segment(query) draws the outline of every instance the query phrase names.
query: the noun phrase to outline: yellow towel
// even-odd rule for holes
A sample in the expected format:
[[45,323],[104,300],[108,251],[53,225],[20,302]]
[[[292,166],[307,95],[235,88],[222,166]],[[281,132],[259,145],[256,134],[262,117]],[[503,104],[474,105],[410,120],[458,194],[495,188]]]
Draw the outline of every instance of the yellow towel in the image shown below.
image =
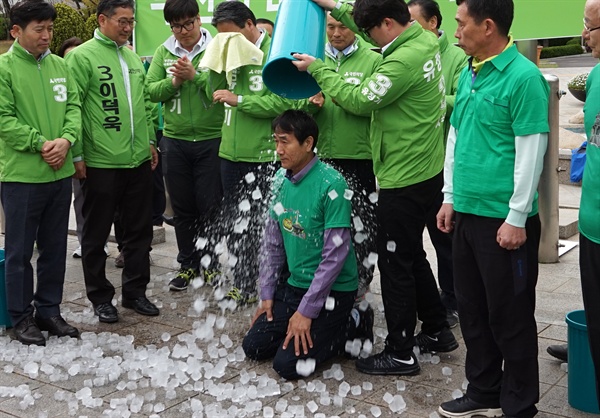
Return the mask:
[[227,83],[231,83],[232,71],[237,68],[247,65],[261,65],[264,53],[251,42],[247,40],[243,34],[236,32],[225,32],[217,34],[209,43],[204,55],[199,64],[199,68],[208,68],[218,73],[226,72]]

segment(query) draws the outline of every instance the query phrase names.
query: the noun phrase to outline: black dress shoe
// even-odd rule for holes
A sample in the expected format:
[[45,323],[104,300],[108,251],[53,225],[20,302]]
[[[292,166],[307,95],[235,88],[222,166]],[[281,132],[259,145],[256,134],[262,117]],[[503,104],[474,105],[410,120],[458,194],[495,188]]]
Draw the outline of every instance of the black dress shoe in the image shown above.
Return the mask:
[[568,347],[567,343],[562,345],[552,345],[547,347],[547,352],[552,356],[564,362],[568,362]]
[[36,315],[35,321],[40,330],[49,332],[49,334],[55,335],[59,337],[68,336],[73,338],[77,338],[80,334],[78,329],[68,324],[60,315],[47,318],[42,318]]
[[94,306],[94,312],[99,318],[99,322],[109,323],[113,323],[118,321],[118,313],[117,308],[113,306],[111,302],[106,302]]
[[24,319],[14,326],[13,331],[14,338],[15,338],[22,343],[28,345],[34,344],[40,346],[45,346],[46,342],[44,337],[33,318],[34,317],[30,315]]
[[150,316],[159,316],[159,309],[144,296],[133,299],[122,299],[122,307],[135,310],[139,314]]

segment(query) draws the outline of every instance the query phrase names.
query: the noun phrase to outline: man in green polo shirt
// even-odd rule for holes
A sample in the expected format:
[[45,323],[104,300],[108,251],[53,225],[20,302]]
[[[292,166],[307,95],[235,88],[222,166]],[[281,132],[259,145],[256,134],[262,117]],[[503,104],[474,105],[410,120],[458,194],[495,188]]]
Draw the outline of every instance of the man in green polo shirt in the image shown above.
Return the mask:
[[438,227],[445,232],[454,230],[453,253],[455,285],[461,328],[467,350],[465,372],[469,385],[463,397],[441,404],[439,414],[449,417],[470,417],[476,415],[491,417],[533,417],[537,412],[535,405],[539,398],[537,330],[535,318],[535,289],[538,273],[538,250],[540,231],[536,192],[547,144],[549,87],[538,68],[518,52],[509,33],[513,18],[513,0],[457,0],[457,37],[461,48],[472,57],[468,70],[461,73],[448,139],[444,175],[444,203],[438,214]]
[[[426,215],[442,185],[443,149],[443,123],[445,114],[444,85],[441,60],[437,39],[416,23],[411,23],[409,9],[404,1],[390,0],[357,0],[354,7],[332,0],[313,0],[347,27],[366,36],[383,50],[383,59],[371,75],[356,85],[347,83],[341,75],[321,61],[305,54],[294,54],[294,64],[301,70],[308,70],[326,95],[347,111],[357,114],[371,113],[370,133],[374,171],[380,186],[377,210],[377,248],[383,300],[388,331],[385,348],[382,352],[355,362],[359,371],[370,374],[413,375],[421,370],[412,348],[416,343],[423,352],[448,352],[457,348],[458,344],[448,326],[445,309],[441,302],[434,277],[424,251],[422,239]],[[419,317],[423,322],[420,334],[414,337],[418,307]]]

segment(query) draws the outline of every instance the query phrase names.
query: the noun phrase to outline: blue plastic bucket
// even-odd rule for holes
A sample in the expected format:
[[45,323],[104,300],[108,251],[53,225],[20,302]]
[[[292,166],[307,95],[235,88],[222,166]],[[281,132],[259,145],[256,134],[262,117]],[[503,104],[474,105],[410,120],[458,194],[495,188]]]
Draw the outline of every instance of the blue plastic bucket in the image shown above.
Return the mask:
[[585,412],[599,414],[600,412],[597,396],[594,365],[592,361],[589,343],[585,313],[582,309],[567,313],[566,317],[566,321],[568,325],[568,402],[572,407]]
[[306,71],[300,71],[292,64],[293,58],[292,53],[305,53],[323,59],[325,48],[325,10],[310,0],[283,0],[280,4],[276,19],[273,35],[267,62],[263,68],[262,76],[265,84],[272,92],[286,98],[295,99],[307,98],[318,93],[321,89],[312,77]]
[[6,294],[5,279],[5,253],[3,249],[0,249],[0,327],[8,327],[12,326],[9,314],[7,308]]

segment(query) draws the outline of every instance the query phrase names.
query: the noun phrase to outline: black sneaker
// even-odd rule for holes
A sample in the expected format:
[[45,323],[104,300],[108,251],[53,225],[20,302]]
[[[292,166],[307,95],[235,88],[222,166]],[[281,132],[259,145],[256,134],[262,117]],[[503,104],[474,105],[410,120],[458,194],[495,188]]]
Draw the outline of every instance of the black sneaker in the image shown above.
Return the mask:
[[363,373],[374,375],[404,375],[408,376],[418,374],[420,370],[420,366],[416,357],[413,352],[405,358],[402,358],[394,353],[385,350],[380,353],[363,359],[358,359],[355,363],[357,370]]
[[204,270],[203,273],[204,282],[208,285],[214,287],[215,287],[220,284],[221,278],[221,272],[218,270],[212,269],[214,270]]
[[446,318],[450,328],[454,328],[458,325],[459,321],[459,318],[457,310],[450,309],[446,309]]
[[442,403],[438,410],[439,414],[445,417],[461,417],[468,418],[477,416],[490,417],[502,417],[503,413],[499,403],[492,405],[487,405],[481,404],[470,399],[467,395],[463,395],[462,397],[454,400]]
[[234,300],[238,306],[247,305],[252,304],[258,302],[258,296],[243,291],[236,287],[232,287],[228,293],[225,296],[226,299]]
[[442,330],[432,334],[426,334],[421,332],[415,337],[417,346],[419,347],[421,353],[450,352],[458,348],[458,343],[449,328],[443,328]]
[[181,268],[175,277],[169,283],[169,289],[175,291],[182,291],[186,289],[191,281],[196,277],[198,273],[195,269],[189,268]]
[[358,309],[359,316],[360,320],[356,330],[356,335],[355,337],[360,339],[364,342],[366,340],[374,341],[373,331],[374,319],[374,312],[371,306],[367,306],[365,311]]

